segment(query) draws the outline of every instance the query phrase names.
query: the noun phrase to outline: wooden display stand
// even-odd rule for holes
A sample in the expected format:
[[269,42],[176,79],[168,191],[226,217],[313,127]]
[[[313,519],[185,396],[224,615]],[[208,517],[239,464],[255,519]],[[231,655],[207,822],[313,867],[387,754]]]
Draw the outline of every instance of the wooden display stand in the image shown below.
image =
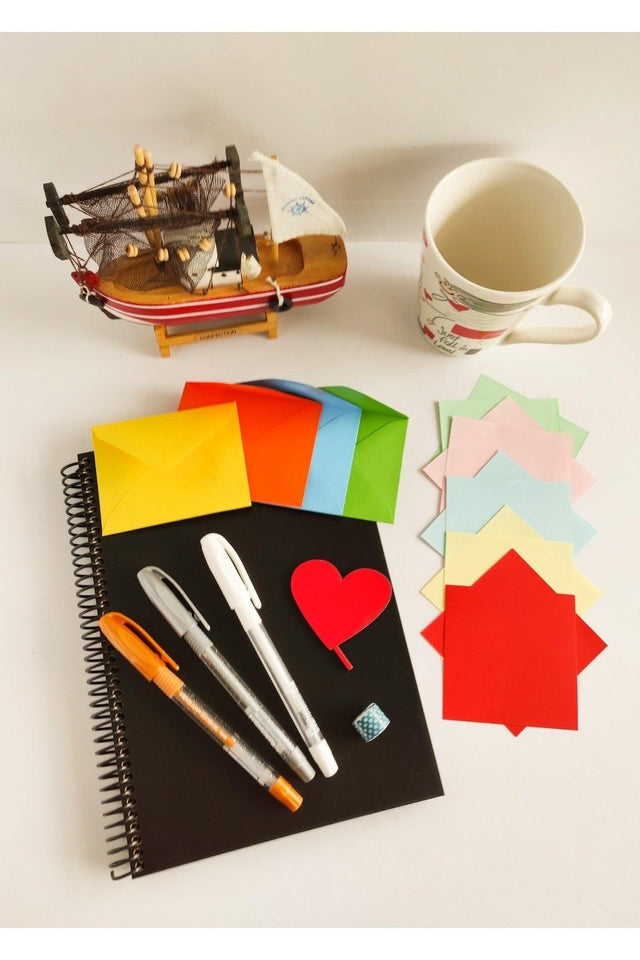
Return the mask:
[[162,357],[169,357],[171,347],[200,341],[240,335],[266,332],[269,339],[278,338],[277,316],[275,312],[266,310],[263,320],[249,321],[245,323],[224,326],[218,325],[213,327],[181,333],[169,333],[169,325],[154,325],[154,330],[160,353]]

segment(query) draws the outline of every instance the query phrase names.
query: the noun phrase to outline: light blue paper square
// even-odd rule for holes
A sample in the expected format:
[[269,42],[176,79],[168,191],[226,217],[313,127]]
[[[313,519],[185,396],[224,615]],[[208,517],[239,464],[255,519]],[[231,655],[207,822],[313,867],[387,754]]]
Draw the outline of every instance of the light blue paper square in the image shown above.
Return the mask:
[[505,454],[498,451],[474,477],[448,477],[446,481],[446,507],[421,534],[422,539],[444,557],[446,531],[477,533],[504,505],[508,506],[545,539],[574,543],[574,555],[578,554],[596,533],[596,529],[573,510],[571,503],[571,484],[537,480]]

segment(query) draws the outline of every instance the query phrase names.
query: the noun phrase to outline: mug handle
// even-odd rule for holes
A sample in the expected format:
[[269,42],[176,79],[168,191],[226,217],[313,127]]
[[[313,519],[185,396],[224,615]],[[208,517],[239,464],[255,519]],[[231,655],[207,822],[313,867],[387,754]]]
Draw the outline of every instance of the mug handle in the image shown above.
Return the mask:
[[527,343],[541,343],[574,344],[588,341],[593,339],[605,330],[611,318],[612,308],[608,301],[598,293],[578,286],[562,285],[539,305],[548,306],[559,304],[574,306],[586,311],[593,320],[593,324],[576,327],[536,327],[516,329],[502,340],[500,344]]

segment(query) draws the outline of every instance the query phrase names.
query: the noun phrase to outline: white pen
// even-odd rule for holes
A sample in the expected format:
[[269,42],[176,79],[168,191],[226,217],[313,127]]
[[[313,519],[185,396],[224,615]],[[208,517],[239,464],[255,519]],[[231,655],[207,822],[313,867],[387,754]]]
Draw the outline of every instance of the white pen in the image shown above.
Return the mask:
[[304,782],[309,782],[315,775],[315,771],[301,750],[217,649],[201,627],[209,631],[209,625],[181,587],[167,574],[158,567],[148,566],[139,571],[137,577],[147,596],[179,636],[183,638],[279,755],[298,775]]
[[242,562],[233,547],[219,534],[211,533],[201,539],[201,544],[206,561],[230,607],[235,613],[253,645],[268,674],[320,770],[327,777],[333,776],[338,768],[330,748],[264,626],[257,611],[261,606],[261,602]]

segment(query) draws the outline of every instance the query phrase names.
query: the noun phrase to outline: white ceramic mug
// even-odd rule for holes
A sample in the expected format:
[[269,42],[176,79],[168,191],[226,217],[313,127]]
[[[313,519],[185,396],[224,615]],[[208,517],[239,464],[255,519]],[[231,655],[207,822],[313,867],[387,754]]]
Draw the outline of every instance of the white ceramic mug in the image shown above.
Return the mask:
[[[419,325],[430,345],[449,356],[469,356],[491,346],[518,343],[578,343],[593,339],[605,329],[611,317],[610,303],[596,292],[562,283],[578,262],[584,246],[584,222],[579,206],[567,188],[551,174],[531,164],[513,159],[487,158],[470,162],[453,170],[438,183],[428,200],[425,217],[419,291]],[[532,306],[562,304],[577,306],[590,315],[590,323],[580,326],[517,326]]]

